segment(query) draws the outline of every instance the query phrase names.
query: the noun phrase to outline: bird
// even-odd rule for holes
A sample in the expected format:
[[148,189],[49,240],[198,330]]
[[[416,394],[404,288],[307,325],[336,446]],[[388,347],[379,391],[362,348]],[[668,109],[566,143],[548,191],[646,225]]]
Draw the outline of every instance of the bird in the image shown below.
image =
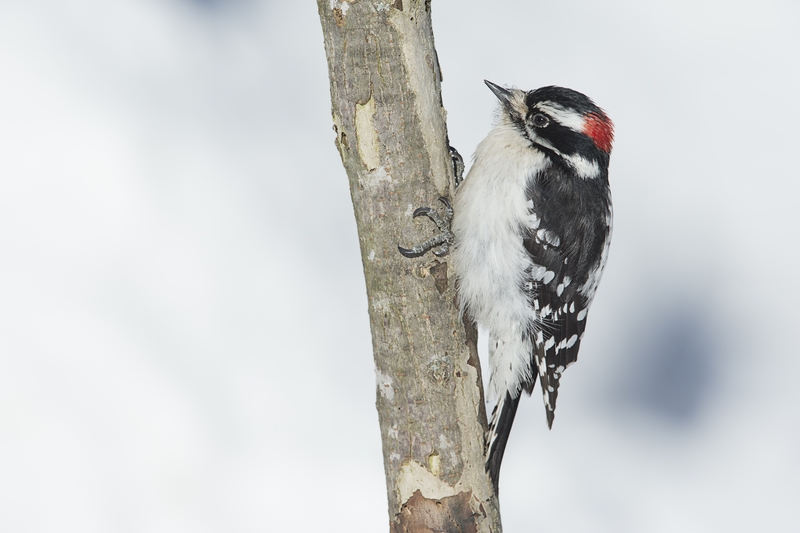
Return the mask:
[[490,377],[487,397],[491,412],[486,438],[486,468],[497,493],[502,460],[523,390],[530,395],[539,380],[548,427],[552,429],[560,383],[565,369],[576,361],[588,314],[607,261],[612,231],[612,205],[608,171],[615,129],[608,115],[587,96],[570,88],[547,86],[530,91],[504,87],[484,80],[499,101],[496,122],[477,148],[469,171],[455,191],[453,203],[441,198],[447,210],[443,218],[428,208],[419,208],[413,215],[427,215],[442,229],[442,234],[413,249],[399,248],[406,257],[417,257],[437,245],[436,255],[451,253],[460,310],[488,332]]

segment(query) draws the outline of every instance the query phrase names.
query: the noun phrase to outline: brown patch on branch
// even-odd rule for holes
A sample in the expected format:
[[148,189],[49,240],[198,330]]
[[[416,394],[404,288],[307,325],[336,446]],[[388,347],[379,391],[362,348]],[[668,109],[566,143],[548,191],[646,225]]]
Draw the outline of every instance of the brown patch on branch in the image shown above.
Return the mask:
[[440,295],[445,292],[448,286],[448,281],[447,270],[448,264],[445,262],[440,263],[438,262],[432,266],[431,265],[430,271],[435,281],[435,286]]
[[464,327],[466,340],[466,344],[469,350],[469,358],[467,363],[480,371],[480,364],[477,347],[478,335],[477,326],[473,319],[469,316],[467,311],[465,311],[462,316],[462,320]]
[[477,522],[478,515],[474,513],[470,505],[472,492],[462,492],[456,495],[436,500],[425,498],[418,489],[401,509],[391,524],[390,533],[477,533],[478,529]]
[[336,25],[341,28],[345,25],[345,17],[343,11],[339,8],[337,7],[333,9],[333,15]]

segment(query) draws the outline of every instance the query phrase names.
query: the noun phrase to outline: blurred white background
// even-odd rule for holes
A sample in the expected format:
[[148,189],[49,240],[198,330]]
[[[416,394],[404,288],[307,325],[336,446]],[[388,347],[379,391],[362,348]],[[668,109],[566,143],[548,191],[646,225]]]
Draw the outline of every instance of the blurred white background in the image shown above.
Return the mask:
[[[41,532],[387,531],[387,516],[365,291],[347,181],[333,143],[326,64],[315,3],[244,0],[7,0],[0,7],[0,530]],[[554,429],[548,433],[539,396],[522,403],[501,476],[505,532],[787,532],[800,530],[800,361],[794,338],[799,317],[797,300],[800,104],[800,5],[789,1],[558,2],[433,0],[434,20],[451,141],[466,157],[490,128],[495,101],[482,79],[527,89],[556,83],[585,92],[609,112],[618,129],[611,169],[616,219],[610,260],[592,312],[579,363],[566,374]]]

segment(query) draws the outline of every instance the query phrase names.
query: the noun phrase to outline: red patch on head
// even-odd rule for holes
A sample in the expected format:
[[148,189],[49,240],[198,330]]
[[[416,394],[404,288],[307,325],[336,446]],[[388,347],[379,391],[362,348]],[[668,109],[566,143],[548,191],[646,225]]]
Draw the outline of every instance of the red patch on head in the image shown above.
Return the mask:
[[590,113],[585,116],[583,132],[590,137],[599,148],[607,153],[610,153],[612,146],[614,135],[614,130],[613,125],[610,119],[604,115],[596,113]]

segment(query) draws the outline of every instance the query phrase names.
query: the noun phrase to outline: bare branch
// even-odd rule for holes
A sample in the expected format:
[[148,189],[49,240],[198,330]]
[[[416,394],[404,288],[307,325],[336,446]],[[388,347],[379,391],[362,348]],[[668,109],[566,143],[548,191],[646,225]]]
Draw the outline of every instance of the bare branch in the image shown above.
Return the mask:
[[433,43],[429,0],[397,0],[392,3],[373,0],[318,0],[329,67],[333,117],[337,147],[348,175],[358,228],[368,296],[378,394],[377,400],[382,436],[391,528],[393,532],[440,531],[500,532],[500,521],[496,498],[484,466],[484,439],[486,420],[474,327],[462,321],[454,304],[455,292],[447,259],[428,255],[411,260],[399,254],[397,244],[419,242],[431,236],[435,229],[423,216],[414,221],[411,216],[416,206],[433,205],[440,196],[452,196],[453,175],[440,90],[440,71]]

